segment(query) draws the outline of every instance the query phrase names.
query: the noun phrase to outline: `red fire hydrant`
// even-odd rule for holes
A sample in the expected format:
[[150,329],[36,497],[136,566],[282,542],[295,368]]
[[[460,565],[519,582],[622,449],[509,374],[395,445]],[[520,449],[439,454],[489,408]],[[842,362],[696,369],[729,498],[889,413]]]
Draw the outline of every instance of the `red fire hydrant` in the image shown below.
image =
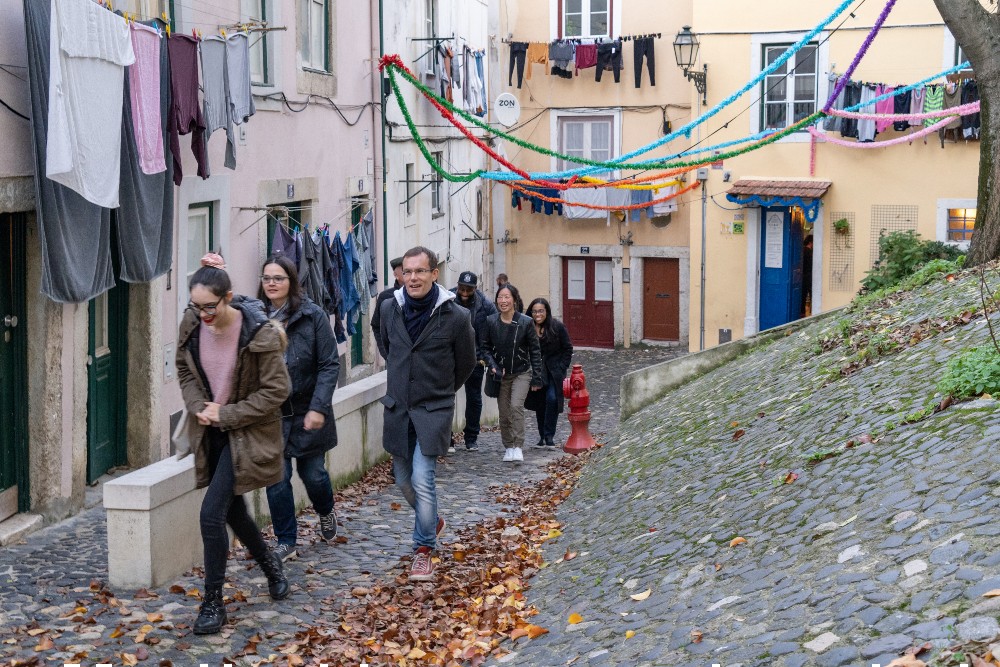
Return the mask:
[[581,364],[573,364],[571,375],[564,380],[563,389],[564,397],[569,399],[570,412],[567,416],[571,426],[572,431],[563,448],[566,453],[578,454],[595,446],[595,442],[589,431],[588,427],[591,417],[589,409],[589,393],[586,387],[586,379]]

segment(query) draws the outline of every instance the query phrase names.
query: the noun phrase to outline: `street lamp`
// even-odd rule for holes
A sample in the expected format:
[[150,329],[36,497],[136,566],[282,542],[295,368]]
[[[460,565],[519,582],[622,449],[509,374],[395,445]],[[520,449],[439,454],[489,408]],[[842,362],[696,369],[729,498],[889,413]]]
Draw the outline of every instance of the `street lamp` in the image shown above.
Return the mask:
[[697,35],[691,31],[690,26],[683,26],[682,30],[676,35],[673,45],[676,64],[682,69],[685,76],[689,81],[693,81],[697,91],[703,95],[703,105],[707,105],[707,64],[703,65],[702,71],[691,71],[692,67],[697,61],[700,45]]

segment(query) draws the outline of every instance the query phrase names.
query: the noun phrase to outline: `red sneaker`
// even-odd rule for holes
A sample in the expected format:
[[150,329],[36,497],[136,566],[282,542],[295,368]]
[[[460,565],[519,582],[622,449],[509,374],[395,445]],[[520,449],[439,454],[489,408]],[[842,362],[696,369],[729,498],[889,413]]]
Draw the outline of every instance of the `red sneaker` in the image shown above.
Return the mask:
[[436,526],[436,538],[440,537],[440,536],[444,531],[446,526],[446,522],[443,518],[439,516]]
[[432,561],[432,550],[428,547],[424,546],[419,548],[414,554],[409,575],[409,580],[414,581],[431,581],[433,577],[435,567]]

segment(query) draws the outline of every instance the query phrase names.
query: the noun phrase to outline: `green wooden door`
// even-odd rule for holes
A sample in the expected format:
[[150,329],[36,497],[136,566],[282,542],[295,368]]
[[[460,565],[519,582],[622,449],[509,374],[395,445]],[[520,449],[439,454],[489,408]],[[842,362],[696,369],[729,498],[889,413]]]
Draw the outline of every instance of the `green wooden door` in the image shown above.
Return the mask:
[[88,483],[92,482],[112,468],[127,463],[127,446],[126,442],[128,284],[120,281],[116,287],[91,301],[89,307],[90,318],[88,360]]
[[0,289],[0,521],[17,512],[28,510],[27,439],[26,336],[25,297],[25,242],[26,220],[23,214],[12,215],[0,215]]

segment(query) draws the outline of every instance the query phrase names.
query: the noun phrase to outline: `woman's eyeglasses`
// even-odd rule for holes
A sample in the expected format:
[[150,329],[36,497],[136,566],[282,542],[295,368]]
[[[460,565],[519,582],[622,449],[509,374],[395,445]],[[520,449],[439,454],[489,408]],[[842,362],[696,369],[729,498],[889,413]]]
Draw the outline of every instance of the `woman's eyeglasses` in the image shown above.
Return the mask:
[[260,279],[262,283],[272,283],[279,284],[284,282],[288,280],[288,276],[266,275],[261,275]]
[[190,302],[188,304],[188,308],[198,312],[204,313],[207,315],[214,315],[222,301],[226,297],[222,297],[213,304],[201,305]]

